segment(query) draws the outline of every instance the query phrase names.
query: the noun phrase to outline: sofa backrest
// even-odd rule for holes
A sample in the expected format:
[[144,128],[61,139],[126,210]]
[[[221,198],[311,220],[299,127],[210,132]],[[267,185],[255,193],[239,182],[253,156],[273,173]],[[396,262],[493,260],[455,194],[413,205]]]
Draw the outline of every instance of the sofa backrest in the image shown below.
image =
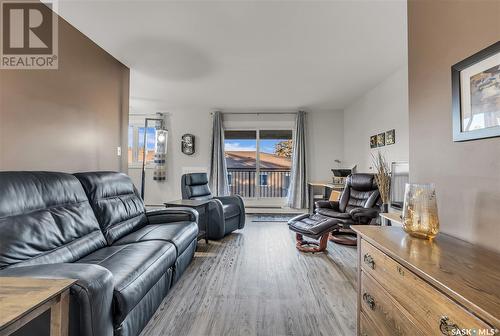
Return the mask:
[[361,173],[358,173],[347,176],[345,188],[339,200],[339,207],[342,212],[348,212],[353,209],[358,207],[371,208],[375,206],[379,197],[379,191],[373,174]]
[[87,172],[74,174],[80,181],[93,209],[105,238],[110,245],[117,240],[126,235],[142,227],[147,224],[147,218],[145,214],[145,206],[130,178],[126,174],[115,172]]
[[52,172],[0,172],[0,269],[8,266],[73,262],[98,249],[104,247],[106,243],[85,193],[79,181],[73,176],[69,174]]
[[189,174],[184,174],[181,179],[181,184],[182,198],[184,199],[203,200],[212,199],[213,196],[210,190],[209,185],[208,177],[206,173],[191,173]]

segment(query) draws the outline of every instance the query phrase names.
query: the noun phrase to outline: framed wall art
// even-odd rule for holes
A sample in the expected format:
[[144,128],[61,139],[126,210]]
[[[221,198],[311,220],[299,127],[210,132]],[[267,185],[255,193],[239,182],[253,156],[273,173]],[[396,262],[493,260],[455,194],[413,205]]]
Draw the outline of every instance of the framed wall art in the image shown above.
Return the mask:
[[372,135],[370,138],[370,148],[376,148],[377,146],[377,135]]
[[395,129],[392,129],[392,130],[385,132],[385,143],[386,145],[390,145],[395,144]]
[[385,132],[383,133],[379,133],[377,136],[377,147],[381,147],[385,146],[386,142],[385,144]]
[[453,141],[465,141],[500,136],[500,42],[497,42],[460,62],[451,67],[452,77],[452,107]]

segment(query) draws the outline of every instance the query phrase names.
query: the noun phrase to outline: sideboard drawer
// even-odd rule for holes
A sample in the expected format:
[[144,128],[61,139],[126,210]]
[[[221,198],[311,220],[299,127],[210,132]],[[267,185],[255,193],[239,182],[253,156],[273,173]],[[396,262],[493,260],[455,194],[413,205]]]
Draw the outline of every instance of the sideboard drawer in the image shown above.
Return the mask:
[[361,272],[361,310],[373,323],[375,327],[384,335],[423,335],[410,319],[409,315],[401,308],[377,282],[364,272]]
[[460,329],[476,329],[489,330],[493,328],[489,325],[464,309],[431,285],[426,282],[390,257],[363,239],[361,242],[361,254],[362,270],[369,274],[382,285],[387,292],[414,318],[419,329],[425,330],[427,335],[444,335],[443,330]]
[[366,315],[362,312],[360,315],[360,336],[383,336],[376,328],[374,325]]

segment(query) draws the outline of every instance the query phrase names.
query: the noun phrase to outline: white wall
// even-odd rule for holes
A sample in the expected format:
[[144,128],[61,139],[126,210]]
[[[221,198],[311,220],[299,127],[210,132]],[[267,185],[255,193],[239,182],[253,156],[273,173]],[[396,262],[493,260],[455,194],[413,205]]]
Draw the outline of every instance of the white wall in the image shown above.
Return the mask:
[[[210,111],[205,111],[185,109],[181,111],[173,109],[169,109],[166,119],[166,125],[169,132],[167,155],[167,180],[163,182],[154,181],[152,177],[152,169],[147,169],[146,178],[145,199],[145,203],[149,205],[160,205],[164,202],[181,198],[180,183],[181,177],[184,171],[207,171],[209,160],[211,121]],[[196,153],[190,156],[182,153],[180,147],[181,136],[186,133],[190,133],[195,135],[195,145]],[[139,190],[140,187],[141,168],[129,168],[129,174]],[[132,111],[135,113],[144,111],[142,109],[132,105]],[[147,111],[156,110],[147,108]],[[134,104],[133,100],[130,104]]]
[[[396,72],[357,99],[344,109],[344,160],[347,165],[357,165],[359,172],[373,172],[372,165],[371,154],[380,149],[385,155],[388,162],[397,161],[409,161],[409,131],[408,98],[408,81],[407,64]],[[370,148],[370,136],[387,131],[395,128],[396,144],[373,149]]]
[[[308,125],[308,137],[309,181],[329,181],[332,175],[330,169],[339,166],[334,160],[341,160],[340,166],[348,167],[357,163],[359,172],[369,172],[371,164],[371,153],[375,153],[377,149],[370,149],[369,136],[392,129],[396,129],[396,144],[381,148],[389,161],[408,161],[408,112],[407,69],[406,65],[349,105],[345,110],[318,110],[308,111],[307,121]],[[189,108],[179,109],[169,108],[166,118],[166,124],[169,131],[167,165],[167,182],[153,182],[151,169],[147,170],[146,179],[146,205],[160,205],[164,202],[180,198],[180,180],[183,173],[197,171],[209,171],[209,161],[211,122],[211,109]],[[293,125],[292,118],[283,116],[267,116],[263,113],[258,117],[245,117],[229,115],[225,119],[227,124],[238,128],[253,123],[258,127],[265,127],[265,125]],[[154,111],[165,111],[157,100],[148,102],[131,99],[131,113],[145,114]],[[196,138],[196,153],[191,156],[183,155],[180,149],[180,137],[186,133],[194,134]],[[129,174],[140,188],[140,168],[129,168]]]
[[[183,173],[194,171],[208,171],[209,166],[211,126],[211,110],[189,109],[178,110],[169,108],[166,118],[166,124],[169,131],[167,162],[167,181],[163,182],[152,181],[152,169],[147,169],[145,200],[147,205],[160,205],[164,202],[181,198],[180,180]],[[308,127],[310,172],[309,176],[311,180],[319,181],[330,180],[331,176],[330,168],[335,167],[334,159],[342,159],[343,149],[343,111],[333,111],[319,110],[308,112]],[[196,153],[191,156],[183,155],[180,149],[180,142],[181,136],[186,133],[190,133],[196,135]],[[161,111],[155,103],[147,104],[132,100],[131,105],[132,113],[149,113],[153,111]],[[129,174],[138,188],[140,188],[141,168],[129,168]],[[276,123],[275,118],[260,117],[253,120],[263,127],[267,122]],[[228,121],[236,125],[234,116],[227,116]],[[288,118],[282,122],[290,126],[294,124]]]
[[310,181],[331,181],[332,177],[331,169],[339,166],[334,160],[339,160],[343,161],[344,137],[344,116],[342,110],[332,111],[322,110],[324,111],[314,111],[308,114],[307,122],[308,124],[308,136],[309,142],[308,146],[309,174]]

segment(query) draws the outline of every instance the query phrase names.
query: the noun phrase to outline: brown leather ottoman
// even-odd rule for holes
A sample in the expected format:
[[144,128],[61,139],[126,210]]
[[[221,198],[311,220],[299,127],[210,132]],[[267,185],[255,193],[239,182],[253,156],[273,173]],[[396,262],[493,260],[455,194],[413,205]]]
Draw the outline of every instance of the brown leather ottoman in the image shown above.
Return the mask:
[[[329,235],[331,231],[339,228],[338,221],[333,218],[324,216],[317,214],[303,214],[293,218],[288,221],[289,229],[296,232],[296,248],[301,251],[306,252],[320,252],[325,250],[327,245]],[[304,236],[318,240],[321,242],[313,242],[304,240],[303,237]]]

